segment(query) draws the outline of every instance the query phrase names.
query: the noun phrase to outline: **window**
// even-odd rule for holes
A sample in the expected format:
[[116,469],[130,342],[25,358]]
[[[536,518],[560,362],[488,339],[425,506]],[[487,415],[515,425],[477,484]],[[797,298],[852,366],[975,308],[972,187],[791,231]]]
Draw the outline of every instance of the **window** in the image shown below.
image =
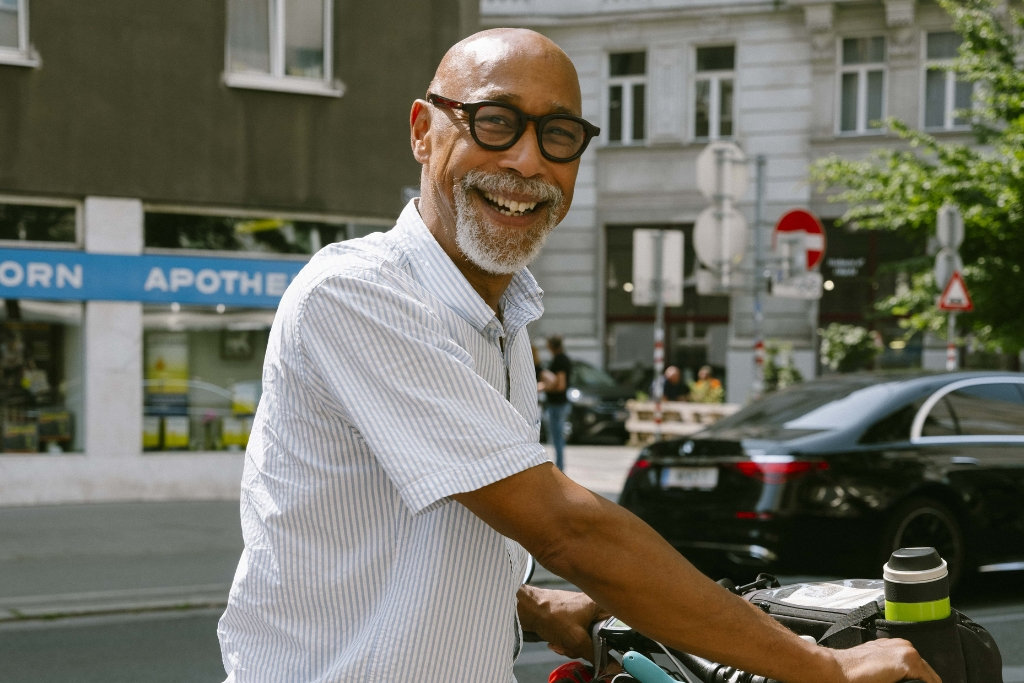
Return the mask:
[[340,85],[333,82],[332,57],[332,0],[228,0],[228,25],[226,82],[233,86],[293,91],[310,94],[341,95]]
[[81,450],[81,422],[83,401],[82,380],[82,304],[75,302],[64,302],[6,299],[0,313],[0,363],[3,369],[0,384],[0,451],[7,453],[56,453]]
[[1017,385],[1008,383],[995,383],[967,386],[952,392],[944,399],[949,401],[951,411],[955,416],[959,434],[981,436],[1024,436],[1024,399]]
[[735,47],[730,46],[699,47],[696,51],[694,138],[712,140],[731,137],[734,133],[734,116],[733,111],[734,87]]
[[924,127],[930,129],[949,130],[966,127],[969,122],[967,118],[959,114],[971,107],[973,90],[971,83],[958,80],[956,72],[949,68],[957,54],[962,38],[959,34],[952,32],[927,33],[926,40],[925,71],[924,76]]
[[646,81],[646,52],[633,52],[610,54],[609,61],[608,121],[607,129],[608,141],[613,143],[630,144],[643,142],[646,136],[645,125]]
[[0,63],[16,64],[27,66],[37,66],[39,62],[29,43],[28,10],[28,0],[0,0]]
[[[60,242],[74,244],[77,240],[77,212],[73,206],[63,205],[54,205],[7,203],[0,199],[0,241],[31,242],[51,243]],[[16,246],[26,246],[24,243]]]
[[246,446],[261,391],[261,369],[273,316],[273,311],[178,306],[148,305],[144,308],[144,369],[143,449],[147,451],[200,451],[241,450]]
[[840,84],[840,113],[839,130],[843,133],[865,133],[881,129],[884,110],[886,44],[884,36],[861,38],[847,38],[842,40]]
[[254,254],[312,254],[328,243],[361,236],[390,227],[391,223],[347,222],[336,219],[328,222],[277,217],[245,217],[153,211],[146,211],[144,225],[145,245],[147,249],[180,249],[233,252],[239,251]]

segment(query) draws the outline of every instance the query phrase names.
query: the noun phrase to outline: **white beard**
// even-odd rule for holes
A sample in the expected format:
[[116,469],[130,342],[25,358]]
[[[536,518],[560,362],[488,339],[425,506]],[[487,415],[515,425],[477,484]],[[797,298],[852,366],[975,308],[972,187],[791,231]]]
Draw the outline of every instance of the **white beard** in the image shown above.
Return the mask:
[[[458,181],[453,189],[456,211],[456,244],[469,261],[482,270],[494,274],[513,274],[525,267],[537,257],[551,231],[556,227],[564,199],[563,193],[555,186],[536,180],[525,179],[512,174],[489,174],[478,171],[471,171]],[[524,232],[508,231],[491,223],[483,217],[470,197],[473,189],[485,190],[494,194],[525,194],[546,202],[547,220]]]

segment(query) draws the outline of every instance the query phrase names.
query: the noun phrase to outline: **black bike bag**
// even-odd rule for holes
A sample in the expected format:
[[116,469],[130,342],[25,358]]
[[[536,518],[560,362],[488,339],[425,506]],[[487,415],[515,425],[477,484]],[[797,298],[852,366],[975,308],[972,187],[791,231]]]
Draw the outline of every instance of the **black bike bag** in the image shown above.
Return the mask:
[[897,622],[884,619],[884,582],[879,579],[846,579],[833,581],[791,584],[779,587],[757,588],[744,593],[743,597],[798,634],[812,636],[821,645],[841,650],[877,638],[899,637],[910,641],[941,677],[944,683],[1002,683],[1002,661],[997,645],[989,632],[954,608],[949,617],[940,620],[916,622]]

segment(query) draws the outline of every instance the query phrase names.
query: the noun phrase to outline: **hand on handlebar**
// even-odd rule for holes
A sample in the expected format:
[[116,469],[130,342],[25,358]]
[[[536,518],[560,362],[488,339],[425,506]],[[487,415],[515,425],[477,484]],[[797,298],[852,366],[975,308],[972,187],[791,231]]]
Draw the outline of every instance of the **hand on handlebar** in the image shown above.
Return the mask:
[[594,622],[604,618],[609,615],[586,595],[576,591],[555,590],[526,585],[519,590],[519,615],[524,632],[532,632],[540,640],[548,643],[549,649],[571,659],[583,658],[589,661],[595,655],[589,626]]
[[941,683],[940,678],[928,663],[922,659],[911,643],[902,639],[893,638],[873,640],[849,649],[832,651],[847,680],[870,683],[890,683],[894,680],[910,683],[916,680],[920,683]]

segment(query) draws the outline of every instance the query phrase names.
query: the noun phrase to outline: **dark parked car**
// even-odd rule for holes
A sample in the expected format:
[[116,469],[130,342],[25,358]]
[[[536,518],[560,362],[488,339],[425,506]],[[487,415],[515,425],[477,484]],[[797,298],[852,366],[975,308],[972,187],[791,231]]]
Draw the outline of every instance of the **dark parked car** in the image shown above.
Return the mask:
[[[572,360],[572,369],[568,384],[567,397],[572,406],[565,428],[567,443],[598,442],[622,444],[630,437],[624,425],[629,414],[625,402],[633,396],[633,391],[619,383],[608,373],[584,361]],[[547,441],[546,424],[542,426],[541,441]]]
[[948,562],[952,582],[972,573],[1024,568],[1024,374],[1004,372],[958,372],[938,374],[898,375],[869,373],[829,377],[800,384],[757,401],[689,437],[657,442],[643,449],[628,475],[619,501],[646,521],[707,574],[748,580],[760,570],[879,577],[886,557],[897,547],[934,546]]

